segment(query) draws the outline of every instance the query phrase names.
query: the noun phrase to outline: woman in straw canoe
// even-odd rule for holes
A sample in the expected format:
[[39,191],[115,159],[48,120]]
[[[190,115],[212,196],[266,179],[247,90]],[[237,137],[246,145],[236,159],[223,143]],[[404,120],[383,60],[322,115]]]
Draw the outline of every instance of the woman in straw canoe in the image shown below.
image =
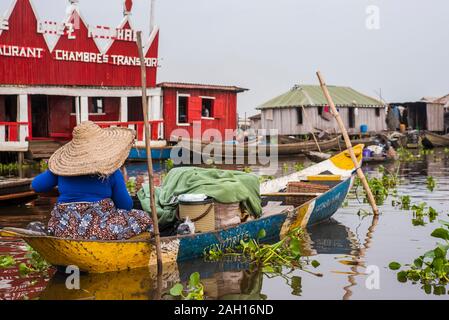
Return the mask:
[[111,128],[103,129],[88,120],[73,129],[73,140],[56,151],[51,157],[48,164],[49,169],[35,178],[32,183],[33,189],[39,193],[49,192],[57,186],[60,195],[51,215],[48,225],[48,233],[57,237],[76,239],[105,240],[117,240],[128,239],[144,232],[152,232],[153,223],[148,214],[139,210],[132,210],[133,202],[127,191],[125,181],[120,169],[127,158],[135,137],[134,131],[126,128]]

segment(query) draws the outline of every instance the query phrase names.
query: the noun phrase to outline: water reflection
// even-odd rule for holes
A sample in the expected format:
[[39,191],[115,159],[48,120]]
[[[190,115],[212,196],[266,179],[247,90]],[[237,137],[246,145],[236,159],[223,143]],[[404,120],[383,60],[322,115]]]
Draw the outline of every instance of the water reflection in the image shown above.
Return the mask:
[[[40,299],[47,300],[96,299],[100,300],[109,299],[117,300],[128,299],[145,300],[158,298],[167,299],[173,299],[168,293],[173,285],[179,282],[186,283],[193,272],[200,272],[201,281],[204,286],[207,299],[246,300],[264,300],[269,297],[262,292],[264,277],[269,278],[275,276],[284,278],[285,282],[291,289],[291,295],[302,296],[302,277],[295,275],[289,276],[288,272],[281,275],[264,274],[259,270],[251,270],[249,264],[236,258],[217,262],[207,262],[201,259],[176,264],[164,265],[162,277],[158,279],[156,270],[140,269],[124,272],[100,274],[82,274],[80,281],[81,290],[67,290],[66,285],[67,275],[57,272],[49,282],[47,286],[39,296]],[[304,251],[308,254],[328,254],[332,255],[351,254],[356,249],[353,233],[346,227],[335,220],[324,223],[310,228],[306,234],[307,239]]]

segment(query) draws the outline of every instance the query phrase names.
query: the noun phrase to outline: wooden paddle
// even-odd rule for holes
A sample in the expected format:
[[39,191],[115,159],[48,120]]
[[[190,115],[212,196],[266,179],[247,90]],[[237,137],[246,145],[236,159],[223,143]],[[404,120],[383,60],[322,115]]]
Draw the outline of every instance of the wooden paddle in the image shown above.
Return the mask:
[[137,31],[137,42],[141,64],[141,73],[142,95],[142,103],[144,120],[145,132],[145,141],[147,157],[147,162],[149,179],[150,203],[154,232],[156,249],[157,259],[157,266],[158,274],[162,274],[162,257],[157,213],[155,203],[154,178],[152,161],[151,148],[150,144],[151,140],[149,124],[149,115],[147,95],[146,80],[146,68],[141,37],[141,31]]
[[358,176],[360,179],[367,195],[370,204],[373,210],[374,215],[378,215],[379,213],[374,197],[364,174],[362,170],[359,166],[358,162],[353,149],[352,144],[344,124],[342,119],[336,107],[325,83],[324,79],[319,71],[316,73],[318,78],[323,92],[328,102],[334,116],[339,126],[342,133],[348,150],[357,172]]

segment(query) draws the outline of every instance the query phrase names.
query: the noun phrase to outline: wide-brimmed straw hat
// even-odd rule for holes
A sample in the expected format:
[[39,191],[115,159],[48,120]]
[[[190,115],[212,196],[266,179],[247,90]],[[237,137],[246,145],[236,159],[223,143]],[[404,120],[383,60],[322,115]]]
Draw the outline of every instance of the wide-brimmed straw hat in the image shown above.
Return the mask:
[[55,174],[61,176],[76,176],[97,174],[101,176],[107,176],[113,173],[123,165],[127,158],[135,138],[135,131],[131,129],[114,127],[103,129],[92,122],[86,121],[74,128],[73,133],[73,140],[68,143],[56,151],[49,160],[48,165],[50,171]]

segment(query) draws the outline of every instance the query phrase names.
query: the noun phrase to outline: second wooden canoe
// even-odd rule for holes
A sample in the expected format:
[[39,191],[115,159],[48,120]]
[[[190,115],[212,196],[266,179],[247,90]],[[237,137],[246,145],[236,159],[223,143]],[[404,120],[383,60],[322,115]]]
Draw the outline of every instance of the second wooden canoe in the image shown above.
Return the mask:
[[439,135],[434,133],[428,132],[427,132],[423,135],[422,142],[423,146],[430,148],[444,147],[448,147],[449,145],[449,135]]

